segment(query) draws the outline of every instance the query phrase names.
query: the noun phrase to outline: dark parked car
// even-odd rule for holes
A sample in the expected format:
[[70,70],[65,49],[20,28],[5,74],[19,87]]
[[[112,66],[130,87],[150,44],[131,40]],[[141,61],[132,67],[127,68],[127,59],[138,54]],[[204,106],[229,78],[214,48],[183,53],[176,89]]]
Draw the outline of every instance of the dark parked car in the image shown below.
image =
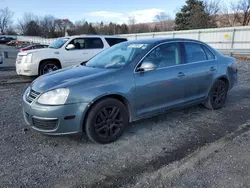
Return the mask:
[[235,66],[235,59],[231,57],[226,57],[208,45],[200,41],[185,39],[151,39],[147,40],[130,41],[118,44],[100,53],[84,64],[52,72],[38,78],[28,87],[23,96],[23,107],[25,120],[33,129],[45,134],[54,135],[71,134],[84,131],[92,141],[100,143],[108,143],[114,141],[120,137],[128,123],[136,120],[145,118],[165,112],[171,109],[202,103],[209,109],[219,109],[223,107],[227,97],[227,93],[237,82],[237,70]]
[[11,37],[0,37],[0,44],[5,44],[11,41],[16,40],[15,38]]
[[34,49],[48,48],[49,45],[35,44],[31,45],[29,45],[23,48],[19,49],[20,53],[21,52]]

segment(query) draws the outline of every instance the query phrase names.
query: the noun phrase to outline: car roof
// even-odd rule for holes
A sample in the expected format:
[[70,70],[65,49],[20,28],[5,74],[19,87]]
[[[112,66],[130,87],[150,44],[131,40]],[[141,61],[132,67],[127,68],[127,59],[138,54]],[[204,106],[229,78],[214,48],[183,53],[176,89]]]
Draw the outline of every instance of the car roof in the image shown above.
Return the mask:
[[126,37],[124,37],[116,35],[100,35],[86,34],[82,34],[84,35],[80,35],[66,36],[61,38],[70,38],[71,39],[80,37],[84,37],[88,38],[95,37],[110,38],[117,38],[126,39]]
[[150,38],[152,39],[147,39],[131,40],[127,42],[135,43],[139,43],[154,44],[158,44],[166,42],[173,42],[175,41],[178,42],[176,41],[181,42],[196,42],[203,43],[203,42],[196,40],[192,39],[180,38]]

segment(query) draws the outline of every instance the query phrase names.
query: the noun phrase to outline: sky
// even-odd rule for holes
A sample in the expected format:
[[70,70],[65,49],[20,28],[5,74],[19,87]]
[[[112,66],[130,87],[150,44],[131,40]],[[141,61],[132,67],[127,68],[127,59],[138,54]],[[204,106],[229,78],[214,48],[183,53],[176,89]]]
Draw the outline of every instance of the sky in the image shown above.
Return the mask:
[[13,18],[15,22],[22,17],[25,12],[30,13],[30,12],[38,16],[53,15],[57,18],[67,18],[74,22],[78,20],[85,20],[89,22],[99,22],[103,21],[105,22],[128,23],[128,17],[135,17],[136,23],[151,22],[153,21],[156,14],[160,12],[165,12],[173,18],[174,18],[176,12],[185,4],[185,0],[126,0],[126,4],[123,0],[92,0],[94,1],[86,0],[21,0],[1,0],[0,8],[7,7],[15,13]]

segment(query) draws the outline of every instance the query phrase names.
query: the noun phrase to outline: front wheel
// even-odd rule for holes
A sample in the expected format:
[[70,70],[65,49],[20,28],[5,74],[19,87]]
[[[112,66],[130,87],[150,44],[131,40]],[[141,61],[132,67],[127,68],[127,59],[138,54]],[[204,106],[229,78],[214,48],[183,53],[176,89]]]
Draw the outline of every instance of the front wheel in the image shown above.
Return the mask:
[[228,89],[228,85],[223,81],[221,80],[217,80],[212,87],[207,100],[204,104],[206,108],[211,109],[218,109],[222,108],[226,101]]
[[105,99],[99,102],[92,107],[91,108],[86,120],[85,129],[87,135],[89,139],[97,143],[106,144],[112,142],[116,140],[121,136],[124,131],[125,128],[129,122],[129,118],[127,110],[123,103],[115,99],[109,98],[110,99]]
[[53,61],[43,61],[45,62],[41,63],[39,70],[39,75],[43,75],[57,70],[61,68],[60,67],[58,63]]

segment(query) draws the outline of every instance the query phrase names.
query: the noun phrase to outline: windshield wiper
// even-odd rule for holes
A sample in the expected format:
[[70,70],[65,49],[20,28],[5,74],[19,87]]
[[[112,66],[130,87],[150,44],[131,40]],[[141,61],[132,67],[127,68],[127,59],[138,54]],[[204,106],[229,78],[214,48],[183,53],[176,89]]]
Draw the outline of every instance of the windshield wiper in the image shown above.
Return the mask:
[[89,61],[85,61],[81,63],[80,64],[80,65],[85,66],[87,65],[85,64]]

